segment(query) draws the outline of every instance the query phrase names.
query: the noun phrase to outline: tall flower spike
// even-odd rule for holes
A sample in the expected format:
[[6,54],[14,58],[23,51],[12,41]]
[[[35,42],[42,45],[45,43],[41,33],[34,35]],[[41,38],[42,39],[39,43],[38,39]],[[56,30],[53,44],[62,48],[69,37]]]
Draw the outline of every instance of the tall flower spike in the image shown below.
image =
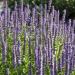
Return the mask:
[[64,12],[63,17],[62,20],[63,18],[63,23],[65,23],[66,11],[66,9],[64,9],[63,13]]
[[15,0],[15,5],[14,16],[14,27],[17,28],[18,27],[17,23],[18,21],[18,17],[17,6],[17,2]]
[[48,12],[50,12],[52,1],[53,0],[48,0]]
[[41,20],[40,26],[41,24],[40,31],[40,42],[41,40],[40,49],[40,56],[41,54],[40,63],[41,63],[40,70],[40,75],[43,75],[43,34],[42,36],[43,30],[43,8],[42,4],[40,5],[41,11],[40,13],[42,14],[40,14]]
[[7,26],[7,8],[8,10],[7,0],[4,0],[3,4],[4,14],[4,27]]
[[14,67],[15,69],[16,67],[17,63],[16,56],[15,48],[16,50],[15,45],[13,45],[12,56],[12,63]]
[[21,60],[20,51],[21,53],[20,48],[20,41],[18,41],[17,46],[16,55],[17,53],[17,59],[16,57],[18,65],[22,64],[21,63]]
[[[21,17],[22,25],[24,24],[24,13],[23,8],[24,10],[23,5],[23,0],[21,0]],[[22,27],[23,27],[24,26],[22,26]]]
[[39,34],[38,29],[36,24],[35,31],[35,58],[36,70],[36,74],[39,74],[40,73],[39,68],[40,70],[39,65],[40,65],[39,62],[39,56],[40,58],[39,53]]

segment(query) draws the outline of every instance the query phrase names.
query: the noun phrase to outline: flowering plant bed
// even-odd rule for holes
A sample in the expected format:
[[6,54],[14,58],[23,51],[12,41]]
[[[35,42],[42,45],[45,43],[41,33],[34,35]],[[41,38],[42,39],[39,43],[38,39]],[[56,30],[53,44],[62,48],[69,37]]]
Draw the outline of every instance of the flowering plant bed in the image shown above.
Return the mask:
[[[54,8],[54,6],[49,5],[49,9],[51,9],[51,11],[47,9],[47,5],[45,4],[44,8],[42,4],[39,5],[41,6],[37,8],[36,4],[32,9],[28,3],[24,8],[23,5],[23,1],[22,1],[20,6],[18,9],[17,4],[15,1],[15,6],[13,11],[11,12],[9,8],[8,7],[7,1],[4,1],[5,5],[4,4],[3,12],[0,13],[0,75],[65,75],[75,75],[75,39],[74,24],[75,20],[73,20],[73,25],[70,18],[68,24],[65,23],[65,20],[66,10],[64,10],[64,13],[61,21],[59,18],[59,13],[60,15],[59,9],[57,12]],[[50,8],[51,7],[53,8]]]

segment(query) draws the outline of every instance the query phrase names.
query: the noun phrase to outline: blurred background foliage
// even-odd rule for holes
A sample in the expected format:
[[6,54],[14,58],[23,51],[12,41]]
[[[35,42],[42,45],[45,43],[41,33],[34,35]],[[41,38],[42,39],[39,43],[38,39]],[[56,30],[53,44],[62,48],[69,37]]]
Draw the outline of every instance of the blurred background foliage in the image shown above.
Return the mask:
[[53,5],[56,7],[54,8],[58,10],[59,9],[62,15],[63,10],[66,9],[66,18],[68,19],[69,18],[74,19],[75,17],[75,0],[53,0]]
[[[66,18],[75,18],[75,0],[52,0],[52,5],[54,5],[56,10],[60,9],[58,10],[60,10],[60,14],[62,15],[64,9],[66,9],[67,15],[66,13]],[[34,1],[39,7],[40,3],[46,4],[44,3],[47,3],[48,5],[49,1],[50,0],[23,0],[25,5],[26,4],[34,5]],[[21,0],[13,0],[8,0],[8,4],[10,8],[13,8],[15,3],[15,1],[17,1],[18,4],[22,3],[21,2]]]

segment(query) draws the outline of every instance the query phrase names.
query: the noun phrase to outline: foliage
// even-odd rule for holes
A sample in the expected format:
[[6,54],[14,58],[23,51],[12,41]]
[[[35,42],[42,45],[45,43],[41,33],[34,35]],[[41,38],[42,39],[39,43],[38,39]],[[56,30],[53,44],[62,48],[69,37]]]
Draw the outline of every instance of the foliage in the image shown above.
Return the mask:
[[[54,6],[56,10],[60,10],[60,14],[61,16],[63,14],[63,10],[66,9],[67,13],[66,18],[74,18],[75,16],[74,12],[75,14],[75,0],[53,0],[52,5],[54,5]],[[15,4],[15,1],[13,0],[8,0],[8,4],[11,9],[13,9]],[[34,5],[34,4],[34,0],[22,0],[24,1],[23,4],[26,5],[27,4]],[[38,5],[40,5],[42,1],[43,4],[48,3],[49,3],[49,2],[45,0],[43,2],[42,0],[40,1],[41,0],[36,0],[35,3]],[[21,0],[16,0],[19,5],[21,2]]]
[[55,41],[55,46],[54,44],[55,52],[56,60],[57,62],[60,57],[61,59],[62,54],[63,42],[64,44],[63,39],[63,37],[59,36],[56,36]]
[[67,13],[66,18],[74,18],[75,17],[74,12],[75,14],[75,0],[53,0],[53,5],[54,5],[56,10],[59,10],[61,15],[62,15],[64,9],[66,9],[66,15]]

